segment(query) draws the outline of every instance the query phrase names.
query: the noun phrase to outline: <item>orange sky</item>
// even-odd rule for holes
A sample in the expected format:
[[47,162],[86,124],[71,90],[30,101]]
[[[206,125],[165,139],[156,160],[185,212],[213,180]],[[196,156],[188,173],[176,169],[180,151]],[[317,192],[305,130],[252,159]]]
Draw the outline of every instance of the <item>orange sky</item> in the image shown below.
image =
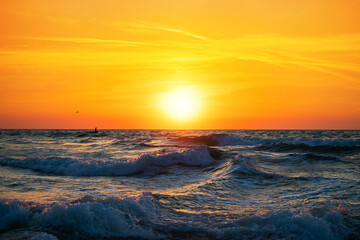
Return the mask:
[[[0,128],[117,128],[165,128],[269,129],[360,129],[360,1],[322,0],[224,0],[220,1],[206,0],[121,1],[115,0],[100,1],[90,0],[65,1],[61,0],[13,0],[0,3]],[[164,96],[179,88],[187,88],[196,93],[197,109],[193,116],[185,119],[176,119],[164,105]]]

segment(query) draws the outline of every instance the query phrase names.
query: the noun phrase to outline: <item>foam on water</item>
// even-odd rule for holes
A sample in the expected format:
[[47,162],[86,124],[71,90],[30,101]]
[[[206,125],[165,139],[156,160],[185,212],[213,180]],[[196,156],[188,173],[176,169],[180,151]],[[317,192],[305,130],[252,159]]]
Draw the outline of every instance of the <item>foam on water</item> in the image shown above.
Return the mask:
[[136,198],[115,198],[98,199],[91,197],[86,197],[73,203],[62,204],[46,205],[16,201],[11,201],[1,200],[0,205],[1,212],[0,219],[0,232],[11,228],[28,227],[32,226],[52,229],[56,232],[68,233],[72,237],[86,238],[87,236],[96,237],[141,237],[152,238],[157,236],[152,230],[147,222],[152,221],[151,216],[154,216],[156,209],[151,194],[144,194]]
[[34,227],[48,231],[42,234],[45,238],[34,238],[38,239],[51,239],[57,235],[68,238],[74,238],[85,239],[89,237],[94,238],[142,238],[153,239],[184,238],[194,232],[207,237],[221,239],[262,239],[266,238],[285,239],[322,239],[326,240],[346,238],[354,229],[345,225],[342,209],[330,209],[320,208],[306,209],[299,211],[273,211],[259,212],[254,215],[232,216],[218,215],[215,219],[206,214],[170,214],[151,193],[144,193],[138,197],[126,198],[113,197],[109,198],[96,198],[88,196],[69,203],[49,205],[4,200],[0,201],[1,217],[0,232],[11,228]]
[[156,168],[180,164],[188,166],[207,166],[215,161],[211,154],[213,155],[214,150],[209,150],[205,147],[199,147],[185,151],[155,156],[147,154],[142,155],[137,159],[133,161],[87,161],[71,158],[40,158],[12,159],[6,158],[0,159],[0,165],[24,168],[47,173],[51,173],[60,175],[75,176],[123,176],[136,174],[156,171]]
[[360,131],[336,131],[194,130],[190,131],[164,130],[102,130],[97,135],[87,130],[0,130],[0,197],[5,198],[0,201],[0,239],[176,239],[338,239],[351,240],[360,238],[360,206],[359,202],[360,188]]
[[271,211],[267,213],[253,216],[247,216],[234,221],[223,223],[217,225],[216,238],[223,239],[229,236],[233,239],[315,239],[319,239],[328,240],[343,239],[347,237],[351,231],[345,226],[343,217],[340,212],[335,210],[325,211],[321,214],[316,214],[316,208],[312,211],[307,211],[296,213],[289,211]]

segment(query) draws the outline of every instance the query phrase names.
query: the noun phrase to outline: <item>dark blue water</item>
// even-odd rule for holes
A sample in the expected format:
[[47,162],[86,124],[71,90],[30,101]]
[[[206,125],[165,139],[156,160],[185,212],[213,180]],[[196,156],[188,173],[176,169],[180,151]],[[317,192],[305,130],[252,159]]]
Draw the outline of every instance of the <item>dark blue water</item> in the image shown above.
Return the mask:
[[103,130],[95,134],[89,130],[0,130],[0,239],[120,239],[124,238],[147,239],[360,239],[360,131],[220,131],[120,130]]

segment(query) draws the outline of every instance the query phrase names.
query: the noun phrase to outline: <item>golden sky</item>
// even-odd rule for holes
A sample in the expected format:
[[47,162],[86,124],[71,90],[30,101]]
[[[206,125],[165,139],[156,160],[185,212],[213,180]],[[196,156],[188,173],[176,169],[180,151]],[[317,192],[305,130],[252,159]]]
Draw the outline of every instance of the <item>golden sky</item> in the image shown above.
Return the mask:
[[[0,128],[135,128],[266,129],[360,129],[360,0],[220,0],[149,0],[145,1],[97,0],[13,0],[0,3]],[[191,105],[192,111],[182,114],[181,103]]]

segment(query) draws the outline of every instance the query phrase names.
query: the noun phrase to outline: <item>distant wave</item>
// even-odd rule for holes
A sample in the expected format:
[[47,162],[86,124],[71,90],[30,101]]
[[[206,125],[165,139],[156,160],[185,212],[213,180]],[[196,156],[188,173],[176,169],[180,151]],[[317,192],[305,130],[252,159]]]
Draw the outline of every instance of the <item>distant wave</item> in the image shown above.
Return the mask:
[[[312,208],[294,212],[287,210],[271,210],[264,212],[259,212],[254,215],[217,216],[215,222],[211,215],[191,213],[186,214],[174,213],[171,208],[164,207],[156,197],[150,193],[144,193],[137,197],[118,198],[120,197],[98,198],[89,196],[67,203],[57,203],[50,205],[18,201],[0,200],[0,231],[4,231],[18,228],[31,227],[42,230],[51,236],[58,236],[65,239],[123,238],[150,239],[185,239],[191,236],[199,236],[210,239],[343,239],[347,238],[356,239],[358,235],[354,227],[346,225],[346,212],[340,208]],[[189,218],[197,219],[189,222]]]
[[15,130],[8,130],[2,131],[1,130],[0,135],[3,134],[7,136],[25,136],[29,137],[30,136],[34,137],[38,136],[43,137],[61,138],[66,137],[64,138],[73,137],[101,137],[108,136],[108,131],[101,130],[97,133],[94,132],[94,130],[55,130],[57,129],[49,130],[41,130],[21,129],[17,130],[13,129]]
[[[253,177],[257,177],[272,179],[280,179],[278,180],[286,179],[290,179],[304,181],[313,180],[317,181],[326,180],[334,180],[339,178],[331,178],[319,176],[296,176],[298,177],[287,176],[286,173],[276,173],[267,168],[255,165],[253,162],[245,159],[241,156],[236,156],[232,161],[233,161],[233,163],[231,167],[228,171],[228,173],[233,174],[235,174],[241,177],[241,178],[246,177],[244,178]],[[298,156],[296,155],[296,157],[300,157]]]
[[170,145],[159,145],[153,144],[143,143],[139,143],[138,146],[146,148],[163,148],[169,147],[184,148],[188,148],[189,146],[180,145],[176,145],[170,144],[172,145],[168,144]]
[[220,144],[222,138],[230,135],[220,134],[211,134],[209,135],[197,136],[193,136],[181,137],[176,140],[186,143],[195,144],[203,144],[209,146],[216,146]]
[[[348,162],[347,161],[335,156],[329,155],[320,154],[312,153],[290,153],[292,154],[288,154],[282,157],[285,161],[294,160],[311,162],[322,161],[344,162]],[[279,158],[276,159],[279,160]]]
[[181,137],[176,140],[187,143],[200,144],[211,146],[226,146],[230,145],[237,146],[235,145],[244,146],[255,146],[263,144],[274,144],[278,143],[293,144],[301,144],[311,146],[337,146],[360,147],[360,139],[355,140],[343,139],[302,139],[280,138],[246,138],[233,135],[221,134],[212,134],[208,135],[199,136]]
[[83,132],[76,135],[76,137],[82,138],[85,137],[104,137],[109,135],[105,132],[96,132],[90,131],[88,132]]
[[147,154],[141,156],[137,159],[133,161],[101,161],[93,162],[75,159],[73,158],[27,158],[22,160],[7,158],[0,159],[0,165],[24,168],[47,173],[51,173],[59,175],[80,176],[123,176],[144,173],[155,173],[159,171],[159,167],[163,167],[180,164],[188,166],[205,166],[210,164],[220,157],[220,153],[216,150],[205,147],[198,147],[186,151],[154,156]]
[[348,143],[348,145],[341,145],[337,142],[334,143],[336,144],[330,145],[331,144],[324,145],[318,144],[320,145],[311,145],[303,143],[274,142],[275,143],[265,143],[255,147],[256,150],[266,151],[283,152],[295,151],[299,152],[304,151],[314,153],[314,152],[323,153],[353,153],[360,152],[360,146],[356,145],[352,145],[356,143]]
[[[351,162],[351,158],[350,161],[345,158],[337,157],[333,154],[326,152],[328,153],[320,153],[316,152],[312,153],[308,152],[300,152],[286,151],[285,150],[286,154],[279,154],[281,155],[275,154],[265,155],[262,153],[258,153],[254,155],[256,156],[251,156],[251,158],[260,158],[264,161],[273,163],[277,163],[281,162],[285,165],[298,164],[301,162],[306,163],[315,163],[320,161],[323,162],[340,162],[347,163]],[[256,150],[260,149],[260,150],[265,146],[260,146],[255,148]]]

